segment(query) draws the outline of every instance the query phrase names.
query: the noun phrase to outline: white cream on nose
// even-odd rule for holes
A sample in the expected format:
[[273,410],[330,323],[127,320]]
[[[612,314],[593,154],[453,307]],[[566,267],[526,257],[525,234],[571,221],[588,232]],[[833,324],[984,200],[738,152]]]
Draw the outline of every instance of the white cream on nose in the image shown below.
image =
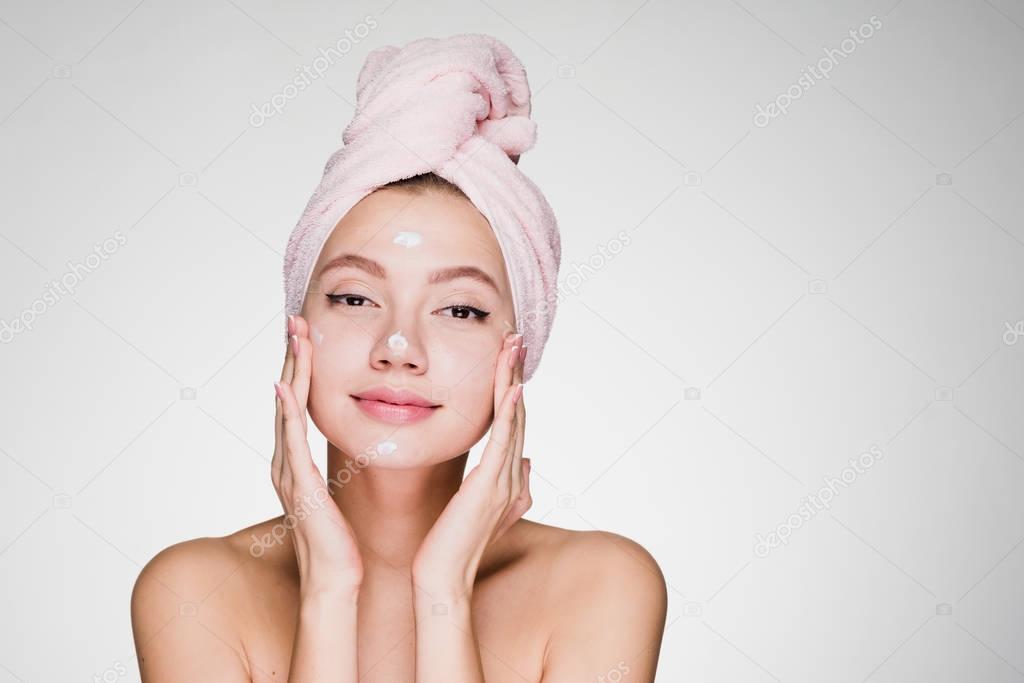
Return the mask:
[[387,341],[388,347],[397,353],[402,353],[408,346],[408,340],[402,335],[400,330],[389,337]]

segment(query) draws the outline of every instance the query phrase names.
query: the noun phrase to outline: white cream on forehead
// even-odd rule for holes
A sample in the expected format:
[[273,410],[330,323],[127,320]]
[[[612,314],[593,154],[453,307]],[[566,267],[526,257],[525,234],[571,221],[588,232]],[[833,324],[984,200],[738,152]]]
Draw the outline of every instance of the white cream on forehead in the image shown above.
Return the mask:
[[417,246],[422,243],[423,239],[421,233],[414,231],[399,231],[393,239],[393,243],[401,245],[410,248]]
[[408,340],[402,335],[400,330],[389,337],[387,341],[388,347],[399,354],[408,347]]

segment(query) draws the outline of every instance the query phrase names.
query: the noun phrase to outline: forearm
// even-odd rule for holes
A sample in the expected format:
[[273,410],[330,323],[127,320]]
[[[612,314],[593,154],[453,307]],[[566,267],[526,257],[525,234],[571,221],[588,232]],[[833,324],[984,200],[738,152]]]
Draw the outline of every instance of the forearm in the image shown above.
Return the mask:
[[358,683],[357,652],[357,613],[358,591],[304,597],[300,603],[297,628],[294,638],[288,683]]
[[471,594],[467,592],[461,595],[436,593],[432,596],[421,590],[414,588],[414,607],[416,623],[415,650],[415,683],[484,683],[483,671],[473,627],[471,609]]

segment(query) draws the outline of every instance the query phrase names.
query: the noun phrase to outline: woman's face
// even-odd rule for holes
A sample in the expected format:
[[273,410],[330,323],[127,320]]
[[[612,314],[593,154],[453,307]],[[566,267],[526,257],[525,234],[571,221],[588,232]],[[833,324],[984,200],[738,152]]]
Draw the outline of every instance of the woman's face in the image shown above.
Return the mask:
[[[438,463],[466,452],[488,431],[493,414],[494,376],[498,354],[506,335],[516,330],[512,297],[500,248],[487,219],[467,200],[434,192],[419,195],[388,188],[368,195],[345,215],[330,235],[315,265],[301,314],[309,323],[313,352],[308,411],[319,429],[341,452],[377,467],[412,467]],[[435,407],[409,422],[408,410],[354,398],[361,393],[383,387],[414,392]]]

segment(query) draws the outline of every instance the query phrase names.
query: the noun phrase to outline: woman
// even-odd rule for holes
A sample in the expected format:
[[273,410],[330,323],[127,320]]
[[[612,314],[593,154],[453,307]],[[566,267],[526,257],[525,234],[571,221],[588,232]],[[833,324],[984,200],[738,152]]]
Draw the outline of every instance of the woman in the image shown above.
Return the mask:
[[[379,681],[394,682],[653,681],[665,620],[667,590],[657,563],[638,543],[612,533],[570,531],[521,519],[530,506],[528,458],[522,458],[525,423],[524,383],[536,367],[553,315],[552,289],[560,256],[556,225],[544,199],[514,163],[533,141],[525,74],[507,47],[486,35],[415,41],[402,50],[384,47],[371,53],[359,79],[359,107],[289,243],[285,271],[289,342],[279,383],[272,479],[285,513],[225,537],[193,539],[164,549],[145,566],[132,595],[133,628],[144,683],[171,681]],[[306,436],[306,411],[328,440],[327,481],[313,463]],[[463,479],[469,450],[491,429],[479,464]],[[387,132],[370,124],[372,114],[388,122]]]

